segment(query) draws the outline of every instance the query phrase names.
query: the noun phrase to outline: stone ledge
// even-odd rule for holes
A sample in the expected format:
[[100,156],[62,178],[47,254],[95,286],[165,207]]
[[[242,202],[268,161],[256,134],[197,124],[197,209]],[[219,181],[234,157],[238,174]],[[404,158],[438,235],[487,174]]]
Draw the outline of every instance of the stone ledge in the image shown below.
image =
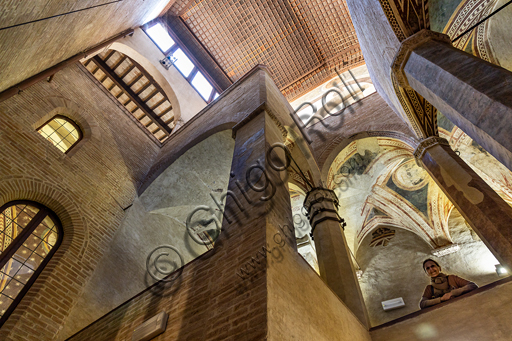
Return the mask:
[[369,332],[392,326],[401,322],[412,319],[416,317],[435,310],[440,309],[448,305],[474,295],[480,293],[496,288],[496,287],[507,283],[512,281],[512,276],[507,277],[497,281],[484,286],[478,288],[472,291],[455,298],[427,308],[419,310],[409,314],[396,319],[374,327],[369,328]]

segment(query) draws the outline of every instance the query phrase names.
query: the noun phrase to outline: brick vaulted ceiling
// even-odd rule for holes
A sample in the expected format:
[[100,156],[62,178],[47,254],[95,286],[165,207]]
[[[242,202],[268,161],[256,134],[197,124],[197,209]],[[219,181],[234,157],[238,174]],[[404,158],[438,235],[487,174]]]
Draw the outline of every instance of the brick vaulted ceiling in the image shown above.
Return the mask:
[[166,15],[167,19],[178,17],[215,60],[232,81],[236,81],[257,64],[264,64],[268,66],[277,85],[288,99],[292,100],[330,79],[336,75],[336,68],[340,72],[364,63],[362,54],[345,0],[181,0],[177,0]]

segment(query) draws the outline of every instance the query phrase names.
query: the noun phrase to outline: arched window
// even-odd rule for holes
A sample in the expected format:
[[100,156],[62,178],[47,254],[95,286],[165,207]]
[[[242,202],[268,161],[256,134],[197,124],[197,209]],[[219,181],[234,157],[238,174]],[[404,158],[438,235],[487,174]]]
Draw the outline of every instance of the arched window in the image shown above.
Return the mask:
[[14,201],[0,207],[0,327],[4,323],[41,272],[60,244],[62,237],[62,229],[56,215],[49,209],[37,203],[29,201]]
[[61,115],[57,115],[48,121],[39,128],[38,131],[41,135],[51,142],[64,153],[66,153],[82,139],[82,132],[78,125],[67,117]]

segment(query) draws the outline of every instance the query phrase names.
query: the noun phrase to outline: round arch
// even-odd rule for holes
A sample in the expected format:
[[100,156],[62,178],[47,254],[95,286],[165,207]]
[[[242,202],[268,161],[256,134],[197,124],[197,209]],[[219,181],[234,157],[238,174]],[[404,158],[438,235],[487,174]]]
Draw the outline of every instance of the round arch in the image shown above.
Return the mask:
[[[11,216],[11,242],[2,252],[0,265],[5,273],[1,275],[6,284],[2,293],[9,296],[13,301],[2,312],[0,319],[0,327],[4,324],[25,296],[60,246],[63,238],[63,230],[58,216],[41,203],[25,200],[15,200],[0,206],[0,213],[9,212],[16,215]],[[4,291],[10,287],[22,287],[18,292],[14,291],[10,293]],[[23,229],[15,228],[14,225],[23,226]],[[15,237],[14,231],[18,232]],[[32,212],[32,216],[27,212]],[[9,233],[4,230],[4,234]]]
[[[37,202],[55,213],[60,221],[63,231],[61,244],[35,281],[31,288],[24,297],[23,303],[13,311],[9,318],[4,324],[2,330],[7,330],[11,334],[22,328],[18,323],[24,320],[27,314],[34,314],[38,306],[44,304],[44,300],[57,295],[62,295],[62,291],[53,289],[48,284],[59,283],[67,293],[67,299],[71,302],[76,302],[79,296],[76,284],[72,281],[61,281],[72,271],[82,270],[80,275],[87,277],[92,273],[92,269],[84,269],[81,262],[89,243],[89,235],[86,223],[82,218],[81,211],[64,189],[58,186],[50,186],[40,179],[32,178],[15,179],[0,178],[0,206],[10,202],[21,200]],[[56,323],[63,324],[66,316],[58,317]],[[66,262],[62,262],[65,254]]]
[[331,166],[337,156],[341,152],[351,143],[358,140],[370,137],[387,137],[396,139],[403,142],[410,147],[413,152],[420,142],[412,137],[400,132],[392,131],[365,131],[354,134],[347,138],[343,136],[333,139],[330,143],[328,148],[325,149],[330,151],[327,156],[321,160],[319,160],[319,166],[321,170],[321,177],[322,181],[327,181],[328,173]]
[[23,179],[0,179],[0,206],[12,201],[22,200],[33,201],[45,206],[56,214],[61,222],[64,233],[64,237],[60,247],[53,259],[57,258],[63,255],[66,250],[72,247],[78,251],[77,256],[82,256],[86,251],[88,244],[88,229],[81,217],[79,208],[67,194],[65,189],[45,184],[41,179],[31,178],[25,178]]
[[82,137],[80,140],[66,155],[71,156],[76,153],[76,151],[89,141],[94,141],[97,143],[101,143],[102,139],[101,134],[101,130],[96,120],[93,116],[88,116],[87,119],[81,114],[79,105],[68,98],[57,96],[46,97],[46,101],[52,109],[52,110],[48,112],[37,120],[32,126],[35,130],[42,125],[57,115],[61,115],[70,119],[77,124],[81,131]]

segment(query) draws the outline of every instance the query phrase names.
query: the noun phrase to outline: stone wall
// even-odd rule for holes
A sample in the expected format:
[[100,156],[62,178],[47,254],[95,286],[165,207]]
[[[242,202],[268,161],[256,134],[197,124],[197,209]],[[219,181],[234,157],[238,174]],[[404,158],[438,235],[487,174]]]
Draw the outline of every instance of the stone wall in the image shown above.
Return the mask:
[[[67,315],[84,291],[84,287],[102,256],[109,247],[113,237],[125,214],[124,210],[134,199],[138,185],[145,176],[159,150],[158,146],[109,98],[91,81],[80,67],[73,65],[56,74],[51,82],[40,82],[18,95],[0,103],[0,205],[18,199],[25,199],[39,202],[56,212],[63,225],[64,237],[62,244],[32,287],[0,331],[0,340],[46,340],[55,339]],[[36,129],[58,112],[64,114],[77,122],[84,132],[84,139],[68,153],[64,154],[38,133]]]

